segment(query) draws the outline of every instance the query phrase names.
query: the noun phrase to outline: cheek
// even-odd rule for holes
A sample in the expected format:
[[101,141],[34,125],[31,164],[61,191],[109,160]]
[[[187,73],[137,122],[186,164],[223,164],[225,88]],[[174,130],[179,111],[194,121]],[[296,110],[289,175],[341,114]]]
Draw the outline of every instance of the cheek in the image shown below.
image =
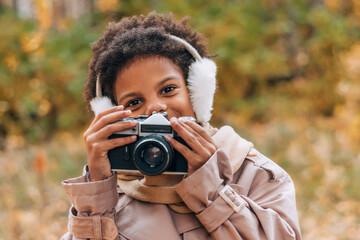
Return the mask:
[[195,116],[192,106],[189,94],[188,95],[188,91],[186,91],[186,93],[184,95],[183,100],[184,108],[186,108],[186,110],[188,113],[192,113],[190,114],[195,117]]
[[176,117],[186,116],[190,116],[195,117],[195,114],[192,108],[192,107],[188,94],[182,94],[182,96],[180,96],[169,103],[168,114],[169,114],[169,118],[170,120],[170,115],[172,115]]
[[188,116],[190,116],[190,115],[195,117],[194,111],[193,110],[192,105],[190,101],[190,99],[188,99],[184,101],[182,106],[183,106],[184,109],[182,110],[187,113],[185,114]]

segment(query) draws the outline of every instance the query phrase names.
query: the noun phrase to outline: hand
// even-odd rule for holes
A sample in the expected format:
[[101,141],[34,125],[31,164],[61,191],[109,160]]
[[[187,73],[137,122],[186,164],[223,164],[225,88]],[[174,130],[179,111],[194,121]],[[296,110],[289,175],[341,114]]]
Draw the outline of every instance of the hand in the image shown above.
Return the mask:
[[170,119],[170,121],[172,127],[178,134],[189,146],[192,150],[170,137],[166,137],[166,138],[176,150],[182,154],[187,160],[188,164],[188,176],[194,172],[207,162],[210,157],[217,151],[217,147],[214,141],[208,133],[198,124],[194,122],[190,121],[179,120],[174,117]]
[[107,153],[111,149],[131,143],[136,140],[136,136],[131,136],[120,138],[108,139],[109,136],[116,132],[135,127],[137,123],[136,121],[120,122],[116,122],[132,115],[130,110],[123,111],[123,106],[116,106],[105,111],[96,116],[89,127],[84,134],[84,139],[86,148],[91,181],[97,181],[105,179],[111,176],[111,168]]

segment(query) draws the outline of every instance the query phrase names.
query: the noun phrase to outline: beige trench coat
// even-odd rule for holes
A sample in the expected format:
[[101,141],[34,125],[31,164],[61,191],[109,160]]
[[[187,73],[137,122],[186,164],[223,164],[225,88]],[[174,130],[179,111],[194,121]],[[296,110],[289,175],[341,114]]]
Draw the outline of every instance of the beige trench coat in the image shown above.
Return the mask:
[[[72,204],[69,214],[68,233],[63,236],[62,240],[79,239],[129,239],[133,240],[152,239],[162,240],[193,239],[272,239],[276,240],[285,239],[301,239],[301,235],[297,216],[294,185],[289,175],[275,163],[255,150],[255,154],[246,158],[238,171],[232,174],[229,158],[227,154],[223,149],[219,149],[203,166],[176,186],[176,191],[193,213],[187,214],[182,214],[172,211],[167,205],[142,202],[132,198],[117,190],[117,179],[115,175],[105,180],[97,182],[87,182],[86,173],[81,177],[65,180],[63,184]],[[229,186],[223,194],[219,194],[225,186]]]

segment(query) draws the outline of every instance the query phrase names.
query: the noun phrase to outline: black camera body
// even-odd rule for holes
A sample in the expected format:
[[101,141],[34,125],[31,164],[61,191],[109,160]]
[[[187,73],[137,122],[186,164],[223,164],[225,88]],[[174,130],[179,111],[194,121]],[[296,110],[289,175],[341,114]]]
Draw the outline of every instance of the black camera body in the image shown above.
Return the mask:
[[[110,161],[112,171],[129,172],[141,172],[146,175],[173,174],[180,174],[182,175],[187,173],[187,160],[167,142],[164,137],[167,135],[173,137],[174,139],[187,146],[183,139],[172,129],[166,113],[154,113],[149,117],[146,115],[141,115],[137,118],[126,118],[121,121],[129,121],[136,120],[137,124],[134,128],[114,133],[108,138],[110,139],[136,135],[138,138],[136,142],[115,148],[108,151],[108,157]],[[180,117],[190,121],[195,121],[195,119],[191,117]]]

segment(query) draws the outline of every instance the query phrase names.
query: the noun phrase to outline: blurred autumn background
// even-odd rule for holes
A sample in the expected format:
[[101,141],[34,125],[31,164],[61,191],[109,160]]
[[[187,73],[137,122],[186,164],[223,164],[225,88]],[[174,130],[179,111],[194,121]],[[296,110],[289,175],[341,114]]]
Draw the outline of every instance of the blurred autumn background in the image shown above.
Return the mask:
[[192,26],[209,38],[210,53],[219,54],[216,60],[218,67],[218,90],[215,101],[215,109],[212,124],[218,126],[225,124],[232,125],[241,135],[254,143],[257,148],[287,170],[294,180],[296,186],[298,211],[304,239],[359,239],[360,233],[360,53],[360,0],[237,0],[166,0],[76,0],[0,0],[0,240],[11,239],[57,239],[67,231],[67,212],[70,204],[60,183],[64,179],[80,175],[86,158],[82,135],[92,118],[92,114],[87,111],[82,96],[82,88],[87,72],[87,65],[91,55],[90,46],[104,30],[107,23],[134,14],[146,14],[153,10],[160,12],[173,11],[178,20],[187,15],[193,16]]

